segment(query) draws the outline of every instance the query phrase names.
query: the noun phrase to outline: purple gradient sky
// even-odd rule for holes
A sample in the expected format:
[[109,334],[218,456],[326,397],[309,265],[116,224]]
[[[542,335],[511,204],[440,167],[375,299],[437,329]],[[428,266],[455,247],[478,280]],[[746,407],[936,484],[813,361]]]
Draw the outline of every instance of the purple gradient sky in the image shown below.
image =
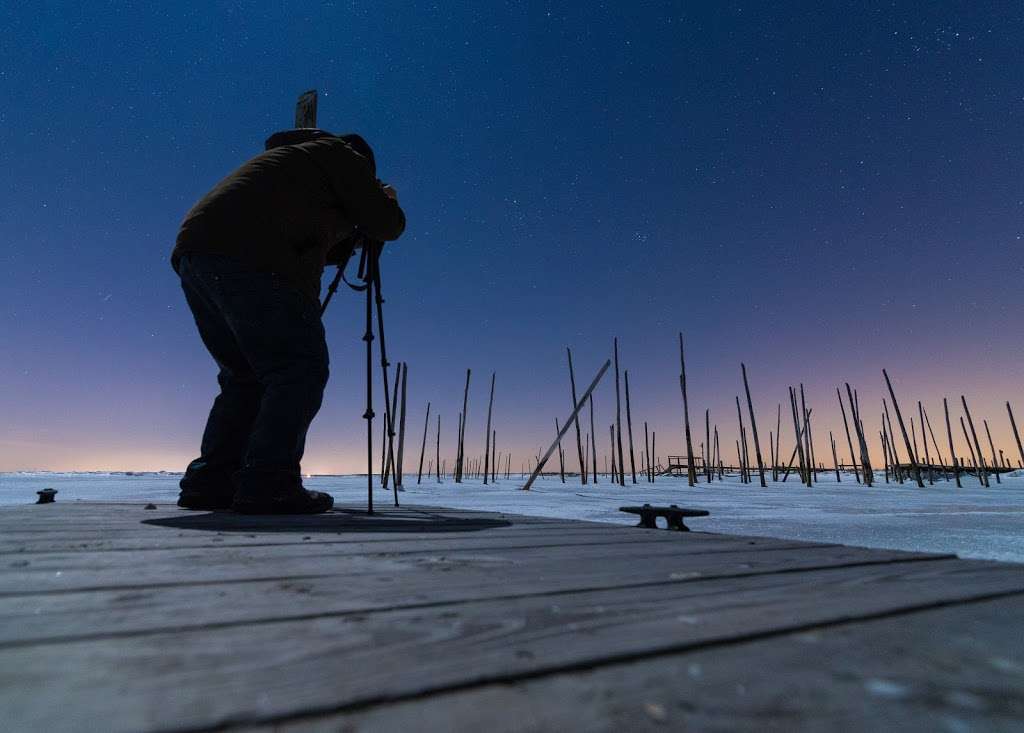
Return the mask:
[[[622,361],[632,376],[634,428],[647,419],[658,434],[659,455],[683,452],[676,333],[686,334],[693,422],[709,407],[730,458],[742,359],[748,365],[764,440],[788,385],[803,382],[815,414],[818,458],[827,454],[827,430],[842,431],[833,389],[844,380],[859,388],[870,435],[875,435],[886,366],[906,409],[921,398],[938,429],[942,396],[968,395],[977,421],[988,417],[997,443],[1016,461],[1003,402],[1010,399],[1024,421],[1021,308],[1024,303],[1024,91],[1024,15],[1018,2],[816,3],[769,10],[719,3],[442,3],[375,2],[286,10],[278,4],[55,4],[0,10],[0,379],[0,469],[181,469],[195,453],[214,385],[214,367],[199,341],[167,258],[182,215],[213,183],[259,150],[266,135],[289,124],[296,93],[318,87],[323,127],[361,132],[376,146],[381,174],[398,187],[410,228],[383,261],[388,341],[393,359],[410,361],[410,442],[418,448],[426,400],[443,416],[442,450],[451,460],[465,368],[473,368],[468,434],[471,455],[482,449],[488,375],[499,372],[495,416],[500,451],[513,450],[513,467],[553,438],[554,419],[569,412],[564,346],[573,346],[580,383],[586,383],[620,336]],[[323,409],[310,435],[306,472],[364,471],[361,312],[357,296],[341,293],[326,317],[334,371]],[[596,396],[599,450],[605,453],[615,386],[607,380]],[[784,454],[793,441],[783,422]]]

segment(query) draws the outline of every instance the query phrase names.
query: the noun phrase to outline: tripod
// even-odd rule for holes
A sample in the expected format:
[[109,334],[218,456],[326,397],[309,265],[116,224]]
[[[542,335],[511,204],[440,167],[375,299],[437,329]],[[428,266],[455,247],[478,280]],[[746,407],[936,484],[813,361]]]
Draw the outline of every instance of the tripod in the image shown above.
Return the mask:
[[[390,364],[387,358],[383,316],[383,298],[381,290],[380,264],[379,259],[384,246],[383,242],[369,240],[364,237],[361,241],[361,254],[357,276],[362,280],[361,286],[344,281],[354,291],[365,292],[365,319],[366,329],[362,340],[366,343],[366,409],[363,416],[367,423],[367,479],[368,483],[367,506],[368,514],[373,514],[373,432],[372,424],[374,416],[372,392],[373,349],[372,344],[375,339],[373,326],[374,310],[376,313],[380,359],[383,381],[386,429],[389,443],[393,442],[395,434],[394,418],[389,407],[390,403],[388,371]],[[344,276],[344,263],[342,263],[330,285],[321,308],[322,315]],[[397,483],[393,482],[395,508],[399,506]]]

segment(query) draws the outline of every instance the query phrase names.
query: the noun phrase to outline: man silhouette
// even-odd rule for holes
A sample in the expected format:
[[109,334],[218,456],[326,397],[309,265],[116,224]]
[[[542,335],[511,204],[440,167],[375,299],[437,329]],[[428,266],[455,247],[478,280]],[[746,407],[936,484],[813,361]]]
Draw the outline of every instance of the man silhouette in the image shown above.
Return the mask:
[[345,264],[359,235],[382,242],[400,237],[406,224],[395,190],[376,179],[375,158],[369,145],[358,135],[333,135],[317,129],[299,129],[277,133],[267,140],[266,150],[223,179],[188,212],[181,226],[171,259],[203,342],[219,368],[220,391],[211,408],[202,439],[200,456],[190,463],[180,483],[179,507],[206,510],[231,509],[244,513],[319,513],[333,507],[332,496],[303,488],[300,469],[307,431],[320,406],[328,375],[328,354],[319,306],[320,281],[325,264]]

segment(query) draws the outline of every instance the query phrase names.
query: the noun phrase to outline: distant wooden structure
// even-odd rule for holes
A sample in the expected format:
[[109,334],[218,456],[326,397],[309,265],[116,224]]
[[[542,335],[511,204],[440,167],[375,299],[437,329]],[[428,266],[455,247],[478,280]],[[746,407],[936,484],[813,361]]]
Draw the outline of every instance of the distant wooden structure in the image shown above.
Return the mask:
[[187,731],[737,730],[946,730],[1009,730],[1018,728],[1024,703],[1024,639],[1018,621],[1024,613],[1024,566],[835,545],[421,507],[386,508],[369,517],[361,505],[311,517],[260,517],[183,511],[164,505],[58,502],[0,508],[0,719],[9,731]]
[[[667,458],[667,465],[663,466],[659,464],[656,468],[657,475],[688,476],[689,468],[689,464],[687,456],[681,456],[669,455]],[[693,455],[693,462],[694,469],[698,474],[704,471],[705,462],[703,456],[697,455]]]

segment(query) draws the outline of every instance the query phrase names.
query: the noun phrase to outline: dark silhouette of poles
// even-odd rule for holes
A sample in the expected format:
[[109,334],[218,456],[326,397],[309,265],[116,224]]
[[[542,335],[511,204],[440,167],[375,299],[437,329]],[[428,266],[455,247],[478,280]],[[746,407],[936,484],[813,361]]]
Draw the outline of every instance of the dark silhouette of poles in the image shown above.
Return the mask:
[[711,455],[712,449],[710,427],[709,409],[706,408],[705,415],[706,438],[705,443],[706,447],[704,457],[704,471],[706,480],[709,484],[712,480],[711,473]]
[[791,409],[794,426],[796,445],[796,450],[799,457],[801,478],[804,483],[810,483],[809,473],[806,472],[805,456],[804,451],[804,442],[800,422],[798,418],[798,409],[794,387],[789,387]]
[[[1001,467],[997,457],[992,438],[987,421],[987,419],[983,419],[984,426],[990,446],[993,466],[998,468]],[[1000,473],[997,469],[994,473],[995,473],[997,484],[1001,484]]]
[[773,471],[773,481],[778,481],[778,468],[776,464],[781,461],[780,450],[781,416],[781,403],[778,403],[777,408],[777,425],[774,438],[775,439],[774,448]]
[[925,454],[925,461],[928,468],[929,482],[930,486],[934,484],[934,475],[927,436],[925,432],[925,422],[923,406],[920,400],[918,401],[920,430],[921,430]]
[[[423,471],[423,466],[425,455],[425,448],[429,426],[431,404],[428,400],[421,449],[421,455],[419,461],[417,484],[419,485],[421,482]],[[428,467],[428,478],[430,472]]]
[[559,470],[561,483],[565,484],[565,472],[564,451],[561,445],[561,432],[557,418],[555,418],[557,448],[559,457]]
[[980,484],[983,484],[978,460],[971,442],[963,417],[961,416],[959,419],[965,441],[972,459],[972,463],[974,470]]
[[615,483],[619,483],[619,470],[616,462],[617,456],[616,452],[615,429],[615,425],[613,422],[610,426],[610,438],[611,460],[611,472],[613,475],[613,479]]
[[977,458],[979,470],[979,478],[984,486],[989,487],[989,482],[984,459],[971,414],[970,414],[964,395],[961,396],[962,403],[977,453]]
[[589,400],[590,441],[591,441],[590,451],[592,463],[592,469],[591,476],[594,483],[598,484],[598,464],[596,444],[596,434],[594,420],[594,404],[593,395]]
[[688,466],[688,485],[693,487],[696,483],[696,477],[695,468],[693,464],[693,451],[688,411],[687,383],[686,379],[684,349],[682,333],[680,331],[679,335],[680,357],[681,366],[680,381],[684,410],[684,424]]
[[464,445],[465,428],[467,421],[468,397],[471,369],[467,369],[466,379],[464,391],[464,401],[463,410],[460,417],[457,456],[455,468],[455,479],[456,483],[461,483],[463,475],[463,467],[465,458]]
[[745,484],[748,480],[746,469],[746,464],[745,455],[746,451],[745,430],[740,404],[738,396],[735,396],[735,400],[738,418],[739,432],[741,440],[738,444],[739,448],[738,453],[738,460],[740,471],[741,482]]
[[490,471],[491,461],[491,424],[494,395],[496,372],[492,372],[492,376],[486,426],[485,445],[484,464],[483,483],[488,485],[488,479]]
[[937,459],[940,466],[942,467],[943,477],[948,481],[948,474],[945,469],[946,465],[940,449],[937,443],[934,432],[930,423],[930,419],[928,415],[927,410],[922,408],[923,410],[924,420],[932,441],[932,445],[935,450]]
[[542,458],[538,460],[537,465],[529,479],[523,487],[523,490],[529,490],[536,478],[540,473],[544,465],[558,445],[558,443],[568,429],[571,421],[574,420],[583,404],[590,399],[593,392],[600,380],[611,366],[611,361],[607,360],[592,381],[582,397],[580,402],[575,409],[559,432],[556,441],[552,443],[548,450]]
[[846,437],[848,442],[848,448],[850,452],[851,460],[857,483],[861,482],[860,476],[856,459],[856,455],[853,449],[852,441],[849,429],[846,413],[838,386],[836,389],[837,396],[841,409]]
[[954,472],[956,485],[960,489],[962,486],[960,476],[960,467],[957,459],[953,441],[947,398],[943,398],[943,403],[948,440]]
[[650,444],[650,436],[647,421],[644,421],[645,449],[645,459],[647,471],[647,479],[649,483],[653,482],[653,466],[651,461]]
[[[587,480],[587,472],[588,468],[586,464],[583,447],[581,439],[581,431],[578,414],[574,421],[580,471],[581,484],[586,486]],[[578,405],[571,349],[567,346],[567,354],[570,379],[573,407],[574,411]]]
[[869,487],[873,485],[873,473],[868,453],[867,442],[864,433],[862,423],[859,416],[859,410],[852,389],[848,383],[844,383],[845,385],[848,397],[848,402],[851,408],[850,412],[850,416],[853,421],[856,434],[858,438],[858,443],[860,454],[860,459],[862,470],[863,482]]
[[627,429],[628,433],[628,441],[631,473],[633,485],[637,483],[636,474],[632,428],[631,419],[631,411],[630,392],[628,374],[628,370],[624,370],[624,378],[626,402]]
[[888,426],[888,435],[890,443],[890,451],[892,458],[893,471],[898,482],[902,484],[904,480],[902,471],[900,467],[900,461],[897,448],[895,444],[895,435],[890,416],[887,407],[887,402],[883,397],[883,414]]
[[750,392],[745,365],[741,362],[741,367],[751,424],[751,428],[755,450],[755,454],[759,471],[760,483],[761,487],[766,487],[766,482],[762,456],[760,448],[755,415]]
[[1010,422],[1019,453],[1021,465],[1024,466],[1024,446],[1022,443],[1020,435],[1018,431],[1013,412],[1009,401],[1007,401],[1006,406]]
[[[614,363],[615,364],[616,408],[615,436],[617,440],[618,476],[617,480],[621,486],[625,486],[623,446],[622,444],[621,415],[620,382],[619,375],[618,343],[617,336],[613,341]],[[613,441],[613,464],[614,462],[614,453],[616,449],[615,441]]]
[[652,455],[651,457],[654,462],[654,467],[652,470],[652,483],[654,483],[655,478],[657,475],[657,469],[658,463],[656,453],[656,431],[652,431],[651,436],[651,447]]
[[406,408],[408,364],[403,362],[400,366],[402,373],[402,380],[400,410],[400,415],[398,449],[395,476],[395,481],[393,486],[395,497],[395,506],[398,506],[397,491],[402,488],[403,484],[404,470],[404,450],[406,419]]
[[833,457],[835,468],[837,483],[841,482],[839,467],[839,463],[836,451],[836,444],[831,431],[829,431],[829,436]]
[[891,397],[908,453],[915,480],[919,488],[924,488],[920,467],[913,453],[912,447],[900,409],[892,387],[891,382],[885,369],[882,369],[883,373],[890,396]]
[[435,462],[436,478],[438,483],[441,483],[441,470],[440,447],[441,425],[441,417],[439,413],[437,416],[436,443],[436,451]]

